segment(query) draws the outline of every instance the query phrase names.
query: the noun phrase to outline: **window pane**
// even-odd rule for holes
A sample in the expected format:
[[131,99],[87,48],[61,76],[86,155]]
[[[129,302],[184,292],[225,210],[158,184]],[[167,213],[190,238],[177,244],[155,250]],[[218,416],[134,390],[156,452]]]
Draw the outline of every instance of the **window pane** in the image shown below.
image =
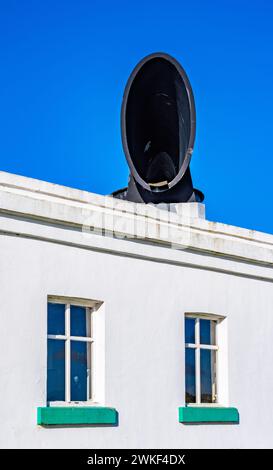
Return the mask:
[[186,403],[192,403],[196,402],[195,381],[195,349],[191,348],[186,348],[185,351],[185,358],[186,380]]
[[191,318],[185,318],[185,342],[188,343],[195,343],[195,319]]
[[47,354],[47,401],[65,401],[65,340],[56,340],[48,339],[47,344],[48,349]]
[[48,303],[48,334],[55,334],[64,335],[65,333],[65,305],[63,304]]
[[86,342],[78,341],[71,341],[71,401],[87,401],[90,397],[90,344]]
[[201,349],[200,353],[201,353],[200,361],[201,377],[201,403],[211,403],[216,402],[216,351]]
[[85,337],[87,336],[91,336],[90,327],[90,311],[89,309],[84,307],[74,306],[71,305],[70,312],[71,310],[71,336],[81,336]]
[[200,344],[216,345],[215,344],[215,333],[216,321],[200,319]]

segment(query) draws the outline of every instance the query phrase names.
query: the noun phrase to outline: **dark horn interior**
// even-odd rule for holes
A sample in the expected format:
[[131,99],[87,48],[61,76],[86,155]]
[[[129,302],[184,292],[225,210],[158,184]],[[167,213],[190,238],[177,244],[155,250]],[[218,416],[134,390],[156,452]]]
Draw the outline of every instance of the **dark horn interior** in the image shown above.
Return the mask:
[[175,66],[167,59],[160,57],[156,57],[149,60],[141,66],[130,86],[126,105],[125,120],[125,136],[131,161],[137,173],[152,189],[169,182],[173,180],[180,170],[189,145],[191,129],[191,116],[189,99],[183,78]]

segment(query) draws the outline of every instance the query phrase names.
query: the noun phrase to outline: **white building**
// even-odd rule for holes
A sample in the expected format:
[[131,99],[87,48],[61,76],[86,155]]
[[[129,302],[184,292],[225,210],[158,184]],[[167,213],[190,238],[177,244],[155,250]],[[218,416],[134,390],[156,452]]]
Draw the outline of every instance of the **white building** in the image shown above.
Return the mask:
[[0,176],[0,306],[1,318],[0,359],[0,446],[11,448],[234,448],[273,447],[273,285],[273,236],[205,220],[204,206],[196,203],[176,205],[176,211],[122,201],[2,172]]

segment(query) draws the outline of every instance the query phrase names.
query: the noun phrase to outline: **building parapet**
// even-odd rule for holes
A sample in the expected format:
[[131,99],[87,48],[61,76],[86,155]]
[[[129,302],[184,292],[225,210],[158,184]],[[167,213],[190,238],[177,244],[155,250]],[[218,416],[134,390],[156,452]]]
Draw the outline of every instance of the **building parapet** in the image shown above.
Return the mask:
[[[200,267],[203,254],[216,259],[210,263],[213,270],[224,260],[229,261],[229,267],[225,265],[224,270],[229,269],[233,272],[243,273],[247,271],[248,275],[273,280],[273,235],[206,220],[204,204],[192,203],[158,206],[133,203],[91,193],[0,171],[0,206],[1,222],[0,229],[2,233],[26,236],[36,236],[44,240],[71,244],[75,243],[95,249],[120,253],[135,256],[145,256],[146,251],[145,246],[149,247],[146,257],[169,262],[192,264],[195,255]],[[241,267],[235,266],[233,261],[241,262]],[[206,270],[211,268],[206,258]],[[32,223],[22,226],[19,221]],[[162,247],[160,253],[156,251],[156,247]],[[259,272],[260,267],[264,272]],[[218,266],[219,271],[223,267]]]

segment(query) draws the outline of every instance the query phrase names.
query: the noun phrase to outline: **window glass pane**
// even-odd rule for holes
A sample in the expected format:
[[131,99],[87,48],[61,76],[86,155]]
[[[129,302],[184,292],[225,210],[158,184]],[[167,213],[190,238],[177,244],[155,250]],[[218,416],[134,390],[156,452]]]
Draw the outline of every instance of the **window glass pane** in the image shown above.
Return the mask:
[[186,348],[185,351],[185,358],[186,380],[186,403],[192,403],[196,402],[195,381],[195,349],[191,348]]
[[80,341],[71,341],[71,401],[87,401],[90,397],[90,344],[86,342]]
[[205,349],[201,349],[200,352],[201,356],[200,358],[201,380],[201,403],[212,403],[216,402],[216,351],[209,350]]
[[64,335],[65,333],[65,305],[63,304],[48,303],[48,334],[55,334]]
[[47,401],[65,401],[65,340],[56,340],[48,339],[47,344]]
[[74,306],[71,305],[70,312],[71,310],[71,336],[81,336],[85,337],[87,336],[91,336],[90,327],[90,311],[89,309],[84,307]]
[[215,333],[216,321],[200,319],[200,344],[206,344],[215,345]]
[[185,342],[188,343],[195,343],[195,319],[193,318],[185,318]]

